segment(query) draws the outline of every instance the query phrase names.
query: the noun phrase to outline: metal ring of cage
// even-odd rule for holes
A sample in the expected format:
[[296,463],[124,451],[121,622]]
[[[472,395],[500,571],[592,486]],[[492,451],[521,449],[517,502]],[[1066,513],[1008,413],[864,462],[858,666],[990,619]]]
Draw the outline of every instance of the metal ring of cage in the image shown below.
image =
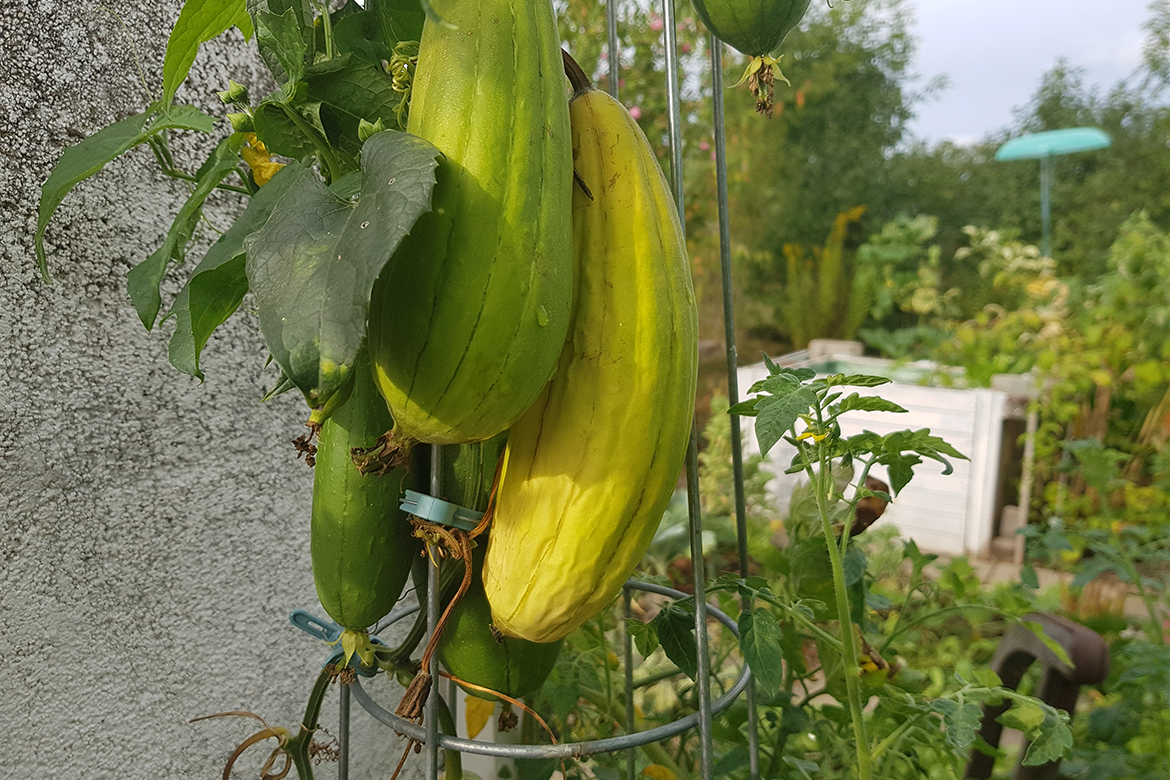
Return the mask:
[[[492,743],[439,734],[439,747],[466,753],[521,759],[574,758],[629,749],[668,738],[699,725],[700,713],[694,712],[670,723],[642,731],[596,740],[545,745],[524,745]],[[391,727],[398,733],[422,744],[426,744],[426,728],[400,718],[374,701],[358,681],[349,684],[353,696],[367,713],[379,721]],[[752,676],[746,662],[733,686],[719,698],[711,703],[711,713],[717,713],[729,708],[747,686]],[[637,590],[675,598],[686,598],[691,595],[675,589],[630,579],[623,589]],[[717,608],[707,605],[708,614],[730,629],[733,635],[738,637],[738,626],[732,618]],[[392,614],[380,629],[419,610],[416,606]]]

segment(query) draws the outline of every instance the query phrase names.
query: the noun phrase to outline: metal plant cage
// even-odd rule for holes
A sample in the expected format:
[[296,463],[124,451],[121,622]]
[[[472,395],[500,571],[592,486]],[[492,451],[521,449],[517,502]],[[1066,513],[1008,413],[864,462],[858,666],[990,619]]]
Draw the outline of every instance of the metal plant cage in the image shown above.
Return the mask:
[[[580,758],[599,753],[626,751],[626,778],[635,780],[634,749],[698,727],[700,750],[700,776],[706,780],[714,778],[713,716],[731,706],[741,695],[746,696],[750,778],[759,778],[757,711],[751,675],[746,662],[732,687],[714,701],[711,697],[707,622],[712,617],[738,636],[736,621],[707,603],[698,481],[698,434],[693,420],[685,464],[695,615],[697,670],[694,681],[698,710],[669,724],[599,740],[536,745],[502,744],[460,738],[438,732],[438,691],[428,698],[421,726],[400,718],[377,703],[357,680],[340,686],[339,778],[349,780],[349,725],[352,698],[375,719],[422,746],[425,757],[424,777],[431,780],[439,778],[439,749],[520,759]],[[732,404],[738,403],[737,361],[731,283],[731,258],[723,101],[722,42],[709,35],[713,102],[713,122],[728,400]],[[672,192],[685,230],[683,198],[680,77],[674,0],[662,0],[662,8]],[[738,416],[730,416],[735,518],[740,576],[747,576],[748,559],[741,430]],[[616,0],[606,0],[608,81],[610,94],[618,98],[620,58],[618,37]],[[437,565],[428,566],[427,626],[429,636],[441,612]],[[624,631],[626,724],[634,724],[632,640]],[[682,599],[693,594],[631,579],[622,589],[628,616],[632,591],[647,592]],[[442,495],[441,447],[432,447],[431,494]],[[389,624],[419,610],[419,605],[397,610],[384,623]]]

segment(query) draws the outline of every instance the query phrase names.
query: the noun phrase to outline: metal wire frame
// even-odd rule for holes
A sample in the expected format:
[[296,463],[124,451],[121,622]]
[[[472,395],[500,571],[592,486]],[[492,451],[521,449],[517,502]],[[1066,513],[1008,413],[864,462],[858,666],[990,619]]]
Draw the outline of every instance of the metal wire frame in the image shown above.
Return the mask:
[[[440,735],[434,744],[436,748],[451,749],[469,753],[522,759],[577,758],[599,753],[615,752],[666,739],[698,726],[702,717],[701,712],[695,712],[673,722],[647,730],[598,740],[544,745],[501,744],[460,738],[449,735]],[[375,719],[393,728],[396,732],[421,743],[428,738],[426,727],[404,720],[375,702],[364,689],[358,679],[346,686],[351,689],[353,698]],[[714,713],[730,707],[746,687],[750,679],[750,672],[745,664],[732,687],[710,705]],[[629,580],[624,587],[626,591],[637,590],[663,595],[675,599],[686,598],[691,594],[651,583]],[[728,628],[737,637],[739,632],[736,621],[718,609],[709,606],[708,614]],[[397,620],[418,610],[416,606],[394,614]]]
[[[431,696],[426,707],[423,727],[403,720],[373,701],[358,682],[343,686],[341,699],[342,753],[338,779],[348,780],[348,746],[350,693],[369,714],[408,737],[426,745],[426,780],[438,780],[438,748],[513,758],[565,758],[627,750],[627,780],[635,779],[634,748],[699,727],[701,778],[714,780],[713,715],[729,707],[745,690],[747,695],[750,780],[759,780],[758,723],[751,673],[745,664],[733,688],[712,703],[710,691],[710,662],[706,626],[709,613],[738,635],[738,628],[728,616],[707,604],[698,479],[698,432],[693,418],[686,459],[688,519],[694,590],[697,663],[696,690],[699,710],[670,724],[606,739],[555,745],[504,745],[463,739],[438,733],[437,696]],[[728,396],[731,405],[739,400],[732,286],[722,67],[722,44],[712,35],[710,39],[721,273]],[[672,187],[681,222],[685,226],[680,83],[674,0],[662,0]],[[737,416],[731,416],[731,442],[738,557],[741,576],[746,576],[748,562],[741,430]],[[618,95],[620,59],[617,31],[616,0],[606,0],[608,87],[615,99]],[[625,663],[627,725],[633,729],[632,649],[629,635],[623,636]],[[440,608],[436,566],[428,566],[428,628],[436,625]],[[680,591],[631,580],[623,590],[625,613],[629,615],[630,591],[636,589],[682,599],[689,595]],[[432,447],[431,494],[441,495],[441,447]],[[392,614],[390,620],[401,618],[418,608]]]

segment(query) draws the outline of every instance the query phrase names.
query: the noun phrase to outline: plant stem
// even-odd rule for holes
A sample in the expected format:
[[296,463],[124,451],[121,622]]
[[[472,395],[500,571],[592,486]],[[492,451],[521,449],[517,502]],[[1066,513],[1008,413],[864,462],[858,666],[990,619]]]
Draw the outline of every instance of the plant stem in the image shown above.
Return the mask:
[[[624,728],[626,727],[624,712],[624,703],[620,706],[605,697],[604,693],[582,686],[579,690],[581,697],[585,699],[604,715],[611,718]],[[652,762],[666,767],[678,778],[689,777],[690,773],[682,770],[666,750],[659,743],[651,743],[639,746]]]
[[320,712],[324,697],[335,671],[334,665],[327,665],[320,672],[311,692],[298,733],[287,741],[286,750],[296,770],[300,780],[313,780],[312,763],[309,756],[309,750],[313,735],[318,728]]
[[308,125],[295,109],[287,105],[281,104],[285,114],[312,143],[316,147],[318,155],[326,166],[329,176],[330,182],[335,181],[340,178],[341,170],[337,159],[327,142],[319,136],[315,129]]
[[[442,696],[435,692],[437,698],[437,711],[439,724],[442,732],[455,736],[458,732],[452,713],[446,701]],[[463,780],[463,775],[461,759],[461,753],[457,750],[445,750],[445,780]]]
[[333,59],[335,56],[335,45],[328,2],[315,3],[321,15],[326,51],[326,59]]
[[856,744],[858,780],[871,780],[871,756],[863,718],[862,697],[858,675],[857,648],[853,630],[843,567],[841,550],[837,547],[827,504],[827,498],[835,493],[832,477],[831,466],[825,446],[818,442],[816,446],[820,469],[814,472],[805,447],[800,448],[806,471],[816,488],[814,492],[829,555],[836,599],[838,618],[841,629],[842,653],[846,687]]

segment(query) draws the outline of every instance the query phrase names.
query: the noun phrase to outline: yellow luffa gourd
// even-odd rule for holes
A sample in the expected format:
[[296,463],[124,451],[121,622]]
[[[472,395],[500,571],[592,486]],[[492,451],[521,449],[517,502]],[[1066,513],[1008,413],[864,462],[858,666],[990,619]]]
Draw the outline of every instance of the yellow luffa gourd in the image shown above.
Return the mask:
[[601,610],[618,592],[649,545],[680,474],[693,416],[697,359],[697,314],[683,234],[669,188],[643,132],[622,106],[605,93],[588,89],[578,92],[570,106],[574,166],[585,188],[574,188],[573,207],[576,295],[569,335],[552,383],[510,431],[483,577],[496,628],[505,634],[539,642],[557,641]]

